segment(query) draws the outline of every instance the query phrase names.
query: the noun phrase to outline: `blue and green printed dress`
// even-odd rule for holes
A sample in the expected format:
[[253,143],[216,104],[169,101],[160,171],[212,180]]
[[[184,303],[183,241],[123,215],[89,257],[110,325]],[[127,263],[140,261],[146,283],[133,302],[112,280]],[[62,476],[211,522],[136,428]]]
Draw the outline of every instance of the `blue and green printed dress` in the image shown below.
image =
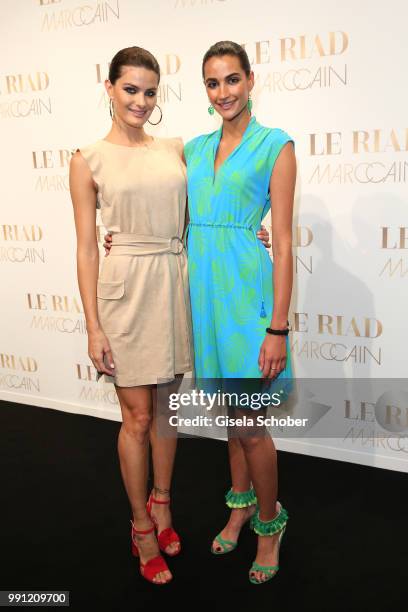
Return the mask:
[[[185,145],[188,181],[188,199],[190,220],[187,237],[189,278],[193,325],[196,378],[259,378],[261,374],[258,365],[259,350],[265,337],[265,329],[270,323],[273,306],[272,263],[269,254],[256,235],[270,207],[269,184],[274,164],[283,146],[292,139],[283,130],[263,127],[252,116],[240,143],[214,174],[214,161],[222,133],[222,128],[210,134],[196,137]],[[278,379],[292,377],[288,343],[287,366]]]

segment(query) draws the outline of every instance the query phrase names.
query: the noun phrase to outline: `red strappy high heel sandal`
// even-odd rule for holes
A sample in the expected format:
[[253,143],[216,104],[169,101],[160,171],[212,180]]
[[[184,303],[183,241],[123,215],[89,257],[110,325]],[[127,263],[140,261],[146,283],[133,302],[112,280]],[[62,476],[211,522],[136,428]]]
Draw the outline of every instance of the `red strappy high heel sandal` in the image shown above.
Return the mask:
[[[140,572],[143,577],[154,584],[167,584],[171,580],[164,582],[158,582],[154,581],[155,576],[161,572],[170,571],[164,559],[160,554],[144,564],[140,561]],[[131,539],[132,545],[131,549],[132,553],[135,557],[139,557],[139,550],[137,545],[134,540],[134,534],[148,534],[154,531],[156,527],[153,525],[149,530],[136,530],[133,522],[131,519]]]
[[[160,550],[169,556],[173,557],[179,554],[181,550],[181,544],[180,539],[178,535],[172,527],[168,527],[159,533],[157,535],[158,542]],[[151,492],[147,502],[146,508],[148,514],[155,526],[157,531],[158,527],[157,520],[151,515],[152,507],[152,503],[159,504],[169,504],[171,499],[165,500],[159,500],[153,497],[153,492]],[[179,544],[179,548],[176,552],[172,553],[168,553],[165,549],[171,544],[176,542]]]

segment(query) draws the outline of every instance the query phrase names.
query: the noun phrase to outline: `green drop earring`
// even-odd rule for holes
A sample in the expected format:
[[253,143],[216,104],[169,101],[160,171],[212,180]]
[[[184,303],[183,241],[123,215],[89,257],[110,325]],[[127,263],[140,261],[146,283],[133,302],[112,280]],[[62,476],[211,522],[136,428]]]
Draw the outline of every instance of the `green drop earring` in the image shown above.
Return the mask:
[[251,114],[252,109],[253,105],[252,99],[251,98],[249,94],[249,98],[247,104],[247,108],[249,113]]
[[211,104],[208,108],[208,112],[210,116],[211,114],[211,116],[215,114],[214,113],[215,111],[213,106]]

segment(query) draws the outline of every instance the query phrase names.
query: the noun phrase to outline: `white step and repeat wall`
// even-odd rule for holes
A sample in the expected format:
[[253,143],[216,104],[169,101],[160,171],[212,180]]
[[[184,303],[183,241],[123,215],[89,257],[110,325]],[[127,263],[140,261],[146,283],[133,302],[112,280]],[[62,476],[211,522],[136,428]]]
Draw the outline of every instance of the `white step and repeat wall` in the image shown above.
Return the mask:
[[[408,45],[406,30],[408,11],[405,1],[299,0],[72,0],[2,0],[0,7],[1,54],[0,61],[1,196],[0,261],[2,291],[0,329],[0,398],[19,402],[112,419],[121,419],[113,386],[97,380],[87,355],[87,337],[76,277],[76,241],[68,184],[68,165],[72,149],[104,137],[110,126],[107,98],[103,84],[111,57],[121,48],[133,45],[145,46],[158,57],[163,73],[159,96],[164,122],[151,133],[188,138],[218,128],[217,118],[207,115],[208,104],[201,78],[201,58],[209,45],[219,40],[232,39],[246,46],[255,72],[254,113],[260,123],[283,128],[295,138],[299,170],[295,219],[295,286],[290,315],[293,361],[298,378],[402,378],[407,374],[407,346],[408,150],[406,64]],[[399,436],[376,438],[370,435],[371,413],[361,404],[345,409],[342,417],[350,422],[350,434],[339,440],[278,440],[278,447],[297,452],[408,471],[408,440]]]

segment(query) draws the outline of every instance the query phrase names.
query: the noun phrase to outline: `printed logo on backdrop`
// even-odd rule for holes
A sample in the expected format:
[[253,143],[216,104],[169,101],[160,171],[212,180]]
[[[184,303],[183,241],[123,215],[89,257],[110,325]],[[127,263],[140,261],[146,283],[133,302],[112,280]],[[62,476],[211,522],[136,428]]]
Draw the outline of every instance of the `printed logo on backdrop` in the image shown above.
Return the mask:
[[408,453],[408,384],[406,379],[366,378],[355,377],[347,378],[306,379],[297,378],[296,386],[296,401],[300,415],[308,414],[308,404],[314,407],[312,413],[316,414],[316,408],[324,409],[323,417],[314,423],[307,433],[308,438],[330,437],[341,441],[345,447],[359,448],[360,452],[364,450],[369,454],[385,451]]
[[245,47],[255,74],[255,83],[254,92],[255,96],[263,93],[275,94],[283,92],[297,92],[312,89],[334,88],[347,86],[349,79],[348,66],[343,59],[349,48],[349,35],[342,31],[331,31],[323,33],[316,33],[241,43]]
[[[156,56],[160,66],[161,77],[157,97],[157,103],[161,106],[172,103],[180,103],[182,100],[182,85],[179,74],[182,63],[179,55],[172,53],[168,53],[163,55],[157,54]],[[102,90],[97,103],[98,108],[103,108],[109,115],[109,98],[103,84],[109,73],[110,62],[95,65],[96,71],[96,83],[103,86]],[[152,115],[152,121],[157,121],[160,117],[156,117],[157,108]]]
[[107,1],[97,0],[88,0],[82,3],[72,0],[37,0],[37,4],[41,9],[41,24],[40,29],[44,32],[50,32],[70,29],[78,27],[84,27],[120,20],[120,4],[119,0],[111,0]]
[[[309,275],[313,274],[313,260],[314,234],[311,227],[298,225],[294,227],[292,245],[294,252],[294,270],[296,274],[305,273]],[[272,225],[270,223],[268,229],[271,237],[272,233]],[[270,254],[272,261],[273,259],[272,252]]]
[[291,321],[292,341],[291,348],[294,355],[301,359],[311,361],[346,363],[358,364],[375,363],[380,366],[382,362],[382,349],[376,342],[383,332],[383,326],[381,321],[375,318],[359,316],[351,317],[339,314],[320,314],[301,312],[294,312]]
[[[375,450],[376,452],[389,451],[400,453],[408,453],[408,393],[403,390],[394,389],[391,381],[389,380],[391,389],[382,393],[376,398],[363,397],[353,401],[349,399],[344,399],[344,419],[349,424],[349,428],[343,440],[343,445]],[[370,381],[369,386],[382,381]],[[379,431],[378,425],[382,428]]]
[[16,390],[40,393],[40,380],[37,375],[39,369],[37,360],[31,356],[22,356],[11,354],[0,353],[0,388],[7,390]]
[[104,386],[101,381],[97,382],[97,372],[95,368],[92,364],[88,364],[76,363],[74,373],[76,381],[79,383],[78,400],[85,401],[96,405],[101,404],[106,404],[118,406],[118,399],[113,385]]
[[43,238],[43,227],[36,225],[4,224],[0,226],[0,263],[27,264],[42,264],[46,262],[46,254],[44,249],[40,244]]
[[295,254],[294,261],[296,274],[301,272],[305,272],[308,274],[313,274],[313,255],[310,249],[313,249],[314,235],[312,229],[306,226],[296,226],[293,237],[293,246],[295,249]]
[[[41,150],[32,151],[31,162],[35,177],[35,191],[44,192],[69,192],[69,168],[70,160],[76,149],[43,149]],[[104,240],[103,238],[106,231],[105,227],[100,223],[100,211],[98,208],[97,213],[97,224],[96,228],[98,245],[102,247]],[[7,228],[13,228],[16,226],[0,226],[0,240],[2,236],[1,229],[3,227],[4,240],[12,238],[10,232],[15,231]],[[6,237],[5,232],[8,232]]]
[[25,296],[25,302],[27,310],[31,318],[29,322],[29,327],[43,332],[48,332],[68,334],[76,334],[87,335],[86,323],[80,298],[73,296],[38,293],[27,293]]
[[391,255],[391,251],[395,253],[395,255],[387,258],[379,273],[379,276],[405,278],[408,274],[408,259],[406,255],[406,252],[408,248],[408,227],[384,226],[380,228],[381,232],[381,243],[380,248]]
[[9,73],[0,75],[0,118],[7,119],[41,116],[49,116],[52,112],[52,101],[49,94],[50,78],[49,74],[45,71],[34,71],[29,73]]
[[[349,132],[341,131],[314,133],[309,135],[309,159],[314,162],[312,168],[308,173],[308,184],[363,184],[405,183],[408,179],[408,163],[407,159],[400,159],[408,152],[408,128],[390,128],[388,129],[354,130]],[[344,158],[340,161],[335,161],[336,156]]]
[[52,192],[69,191],[69,178],[68,174],[69,168],[69,163],[74,150],[64,149],[50,149],[48,150],[40,150],[32,151],[32,166],[35,177],[35,191],[44,192]]

